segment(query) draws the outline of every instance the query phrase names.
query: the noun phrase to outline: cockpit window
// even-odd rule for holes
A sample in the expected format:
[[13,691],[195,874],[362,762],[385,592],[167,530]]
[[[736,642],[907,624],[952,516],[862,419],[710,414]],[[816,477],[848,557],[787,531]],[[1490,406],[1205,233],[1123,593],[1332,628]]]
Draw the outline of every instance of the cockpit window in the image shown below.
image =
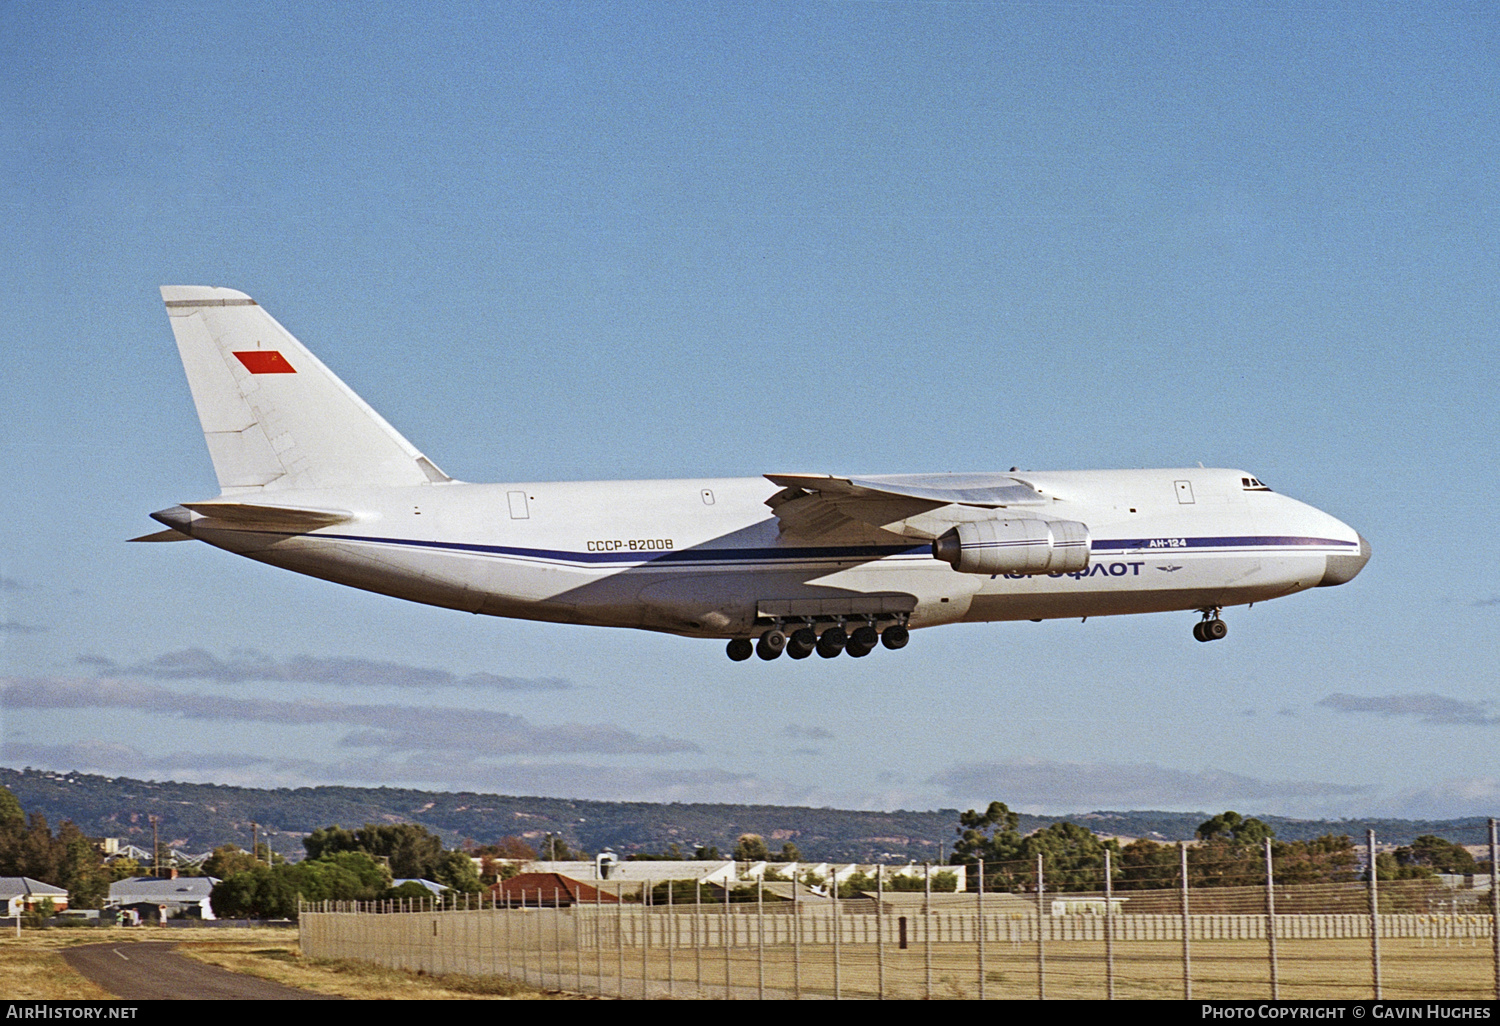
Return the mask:
[[1242,486],[1244,490],[1272,491],[1269,487],[1261,483],[1258,479],[1251,477],[1242,477]]

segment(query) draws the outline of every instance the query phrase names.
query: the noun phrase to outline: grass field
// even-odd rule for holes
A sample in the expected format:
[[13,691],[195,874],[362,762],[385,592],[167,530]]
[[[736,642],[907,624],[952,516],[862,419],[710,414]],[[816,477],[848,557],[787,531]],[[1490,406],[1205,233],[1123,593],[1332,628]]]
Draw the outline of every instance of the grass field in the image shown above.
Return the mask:
[[[0,938],[0,998],[42,1000],[108,1000],[110,996],[70,968],[58,952],[73,945],[176,940],[181,953],[224,968],[320,993],[367,999],[522,999],[570,996],[581,968],[585,989],[616,993],[613,977],[623,954],[627,996],[641,995],[640,977],[647,976],[646,996],[723,997],[726,965],[723,951],[675,950],[669,964],[664,950],[563,953],[528,958],[533,984],[492,977],[417,974],[362,962],[307,960],[300,955],[296,928],[187,931],[59,928]],[[1443,946],[1388,939],[1381,943],[1384,999],[1493,999],[1493,955],[1487,943]],[[1281,998],[1363,1000],[1372,996],[1368,940],[1282,941],[1278,944]],[[834,964],[832,948],[804,946],[797,962],[791,948],[768,947],[763,971],[752,947],[732,950],[727,966],[733,995],[753,998],[762,985],[771,996],[792,995],[799,985],[804,996],[833,996]],[[1192,950],[1193,998],[1258,1000],[1271,997],[1269,968],[1263,941],[1195,942]],[[1176,999],[1183,996],[1181,945],[1174,942],[1135,942],[1116,944],[1115,994],[1122,999]],[[1049,999],[1106,998],[1105,950],[1101,942],[1052,942],[1046,948],[1046,995]],[[984,961],[986,998],[1035,999],[1039,988],[1035,945],[990,944]],[[938,944],[932,949],[932,997],[971,1000],[980,994],[978,953],[974,945]],[[904,951],[886,946],[885,996],[920,999],[928,992],[927,952],[919,945]],[[839,953],[839,991],[845,998],[874,997],[880,981],[873,945],[845,945]]]
[[[626,996],[641,996],[641,977],[647,977],[646,996],[723,998],[727,988],[734,997],[781,996],[829,997],[835,993],[834,953],[828,946],[803,946],[799,958],[791,947],[767,947],[763,969],[753,946],[724,951],[675,950],[669,966],[666,951],[634,949],[553,953],[516,958],[540,984],[573,989],[581,973],[583,990],[599,987],[611,996],[620,989],[615,979],[623,962]],[[1382,991],[1384,999],[1494,999],[1493,956],[1488,944],[1444,947],[1423,946],[1417,940],[1382,941]],[[1279,994],[1282,999],[1363,1000],[1373,997],[1369,940],[1280,941],[1278,955]],[[972,999],[980,997],[980,966],[975,945],[935,944],[929,975],[926,950],[920,944],[904,951],[888,944],[885,954],[884,993],[887,998],[923,998],[930,992],[933,998]],[[1264,941],[1194,942],[1191,954],[1193,998],[1263,1000],[1271,997],[1270,970]],[[1179,942],[1134,942],[1115,946],[1115,995],[1121,999],[1181,999],[1184,995],[1182,950]],[[1103,942],[1051,942],[1045,950],[1045,990],[1048,999],[1102,999],[1108,997],[1105,951]],[[986,950],[984,996],[993,999],[1031,999],[1039,996],[1036,945],[990,945]],[[845,998],[876,997],[881,983],[874,945],[844,945],[839,952],[837,990]]]
[[507,980],[453,976],[429,976],[382,968],[365,963],[304,960],[300,955],[296,928],[269,928],[184,931],[155,929],[53,928],[0,937],[0,998],[15,1000],[110,1000],[112,996],[77,973],[62,958],[59,951],[75,945],[175,941],[181,954],[233,971],[324,994],[367,999],[524,999],[558,997]]

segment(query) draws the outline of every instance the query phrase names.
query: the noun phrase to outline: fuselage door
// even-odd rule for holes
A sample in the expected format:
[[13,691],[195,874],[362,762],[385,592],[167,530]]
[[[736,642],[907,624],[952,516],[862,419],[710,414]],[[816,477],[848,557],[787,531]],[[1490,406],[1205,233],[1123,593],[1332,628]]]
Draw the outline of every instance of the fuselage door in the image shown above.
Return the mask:
[[526,491],[509,491],[507,494],[508,498],[510,517],[514,519],[529,519],[529,512]]
[[1191,483],[1185,480],[1177,480],[1175,484],[1178,502],[1181,504],[1195,504]]

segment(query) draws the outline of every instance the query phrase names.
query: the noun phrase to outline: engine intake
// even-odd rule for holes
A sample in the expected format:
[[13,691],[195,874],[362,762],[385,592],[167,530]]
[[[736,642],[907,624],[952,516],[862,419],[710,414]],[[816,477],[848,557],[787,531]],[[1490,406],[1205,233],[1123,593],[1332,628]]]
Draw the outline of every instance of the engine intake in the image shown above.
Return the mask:
[[1088,567],[1091,542],[1087,526],[1080,522],[1019,518],[988,520],[962,523],[937,538],[932,545],[933,555],[961,572],[980,574],[1037,574],[1081,571]]

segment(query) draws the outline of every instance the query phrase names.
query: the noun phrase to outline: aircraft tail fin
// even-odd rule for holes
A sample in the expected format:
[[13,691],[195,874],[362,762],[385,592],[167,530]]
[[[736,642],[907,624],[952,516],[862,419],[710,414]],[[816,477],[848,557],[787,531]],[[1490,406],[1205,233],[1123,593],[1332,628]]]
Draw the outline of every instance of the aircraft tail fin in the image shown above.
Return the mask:
[[225,493],[371,485],[415,485],[450,480],[246,294],[231,289],[201,286],[163,286],[161,290],[221,489]]

